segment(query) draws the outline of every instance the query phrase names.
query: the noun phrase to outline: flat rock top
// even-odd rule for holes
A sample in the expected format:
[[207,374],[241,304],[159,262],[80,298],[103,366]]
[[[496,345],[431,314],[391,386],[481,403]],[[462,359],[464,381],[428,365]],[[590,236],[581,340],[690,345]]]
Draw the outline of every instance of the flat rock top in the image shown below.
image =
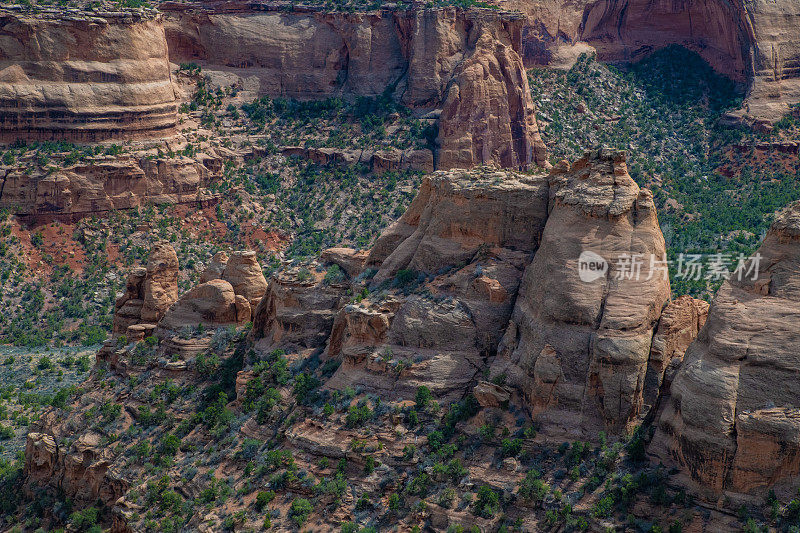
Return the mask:
[[453,190],[466,191],[480,191],[484,192],[497,191],[507,191],[531,189],[537,189],[547,182],[547,175],[530,175],[507,170],[500,170],[488,167],[480,167],[468,170],[457,169],[457,170],[436,171],[429,178],[433,187],[439,189],[448,187]]

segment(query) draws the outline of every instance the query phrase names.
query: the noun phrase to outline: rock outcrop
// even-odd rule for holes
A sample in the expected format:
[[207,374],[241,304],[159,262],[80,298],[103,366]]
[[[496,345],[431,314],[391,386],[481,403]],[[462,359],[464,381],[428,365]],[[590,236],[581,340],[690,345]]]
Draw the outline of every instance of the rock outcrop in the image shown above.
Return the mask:
[[242,296],[238,296],[229,282],[219,279],[215,279],[196,286],[184,294],[169,308],[164,317],[159,323],[159,332],[178,332],[182,327],[207,326],[214,326],[234,324],[242,324],[250,319],[251,311],[249,302]]
[[0,10],[0,142],[58,140],[74,142],[94,142],[109,139],[127,139],[170,135],[177,124],[176,98],[170,77],[168,53],[161,15],[148,10],[129,10],[117,12],[67,13],[62,9],[29,14]]
[[210,261],[200,278],[201,284],[214,280],[223,280],[230,284],[236,297],[244,300],[247,304],[245,314],[245,306],[241,302],[236,305],[239,310],[237,322],[243,318],[245,323],[251,320],[251,310],[255,310],[267,290],[267,282],[254,250],[247,251],[234,251],[229,255],[224,252],[217,253]]
[[153,159],[125,156],[71,166],[54,172],[36,171],[29,173],[22,170],[8,170],[0,182],[0,207],[12,208],[17,214],[33,217],[40,222],[55,219],[76,219],[87,215],[111,210],[136,208],[151,203],[192,203],[204,204],[214,198],[205,188],[221,167],[221,159],[204,155],[197,158]]
[[713,497],[724,493],[759,493],[770,487],[796,486],[800,468],[800,358],[797,347],[800,337],[800,203],[794,203],[777,217],[756,256],[724,283],[713,302],[706,322],[697,339],[689,348],[673,382],[649,450],[659,460],[679,467]]
[[340,281],[327,282],[323,273],[312,264],[310,268],[306,266],[293,267],[272,276],[266,294],[255,309],[253,321],[252,337],[267,349],[281,347],[299,350],[324,348],[336,315],[346,300],[345,294],[348,286]]
[[165,314],[167,310],[178,298],[178,258],[172,246],[164,242],[159,242],[152,247],[146,268],[142,267],[135,268],[128,276],[125,293],[116,300],[113,329],[114,333],[127,335],[134,340],[153,330],[156,324]]
[[333,388],[357,386],[391,397],[410,397],[418,385],[428,386],[441,399],[455,399],[464,395],[494,352],[510,315],[523,271],[538,246],[547,212],[547,181],[541,177],[529,177],[501,171],[481,170],[438,172],[424,180],[419,193],[401,219],[380,237],[370,252],[366,265],[375,273],[371,281],[373,285],[388,284],[401,290],[386,298],[368,299],[345,306],[338,312],[327,346],[326,357],[342,361],[340,368],[327,384]]
[[[488,169],[437,172],[424,179],[417,196],[402,217],[379,237],[363,264],[363,272],[352,266],[338,283],[331,283],[323,268],[291,270],[275,275],[255,314],[253,334],[263,349],[316,350],[325,345],[324,357],[342,362],[326,386],[337,389],[359,387],[392,398],[408,397],[420,384],[428,387],[441,399],[455,399],[474,387],[482,405],[498,407],[511,399],[513,391],[548,435],[592,436],[601,431],[622,433],[642,420],[705,319],[707,304],[686,297],[671,303],[665,248],[650,191],[641,190],[627,173],[624,153],[593,151],[571,165],[563,161],[547,175],[526,175]],[[347,266],[355,251],[332,250],[322,254],[326,261]],[[584,272],[585,254],[604,263],[603,270]],[[477,380],[491,363],[491,382]],[[360,295],[348,302],[346,293]]]
[[539,133],[525,70],[521,58],[515,48],[514,35],[509,35],[507,28],[493,23],[479,25],[471,29],[464,58],[456,67],[452,81],[447,90],[439,122],[439,146],[437,169],[468,168],[489,162],[498,163],[501,167],[522,169],[546,164],[546,150]]
[[128,490],[129,482],[118,475],[110,468],[112,454],[109,449],[101,444],[102,435],[92,432],[83,434],[66,450],[57,445],[53,436],[32,431],[27,437],[24,472],[26,481],[24,488],[28,494],[33,495],[33,487],[41,487],[48,486],[70,495],[73,500],[85,504],[93,503],[98,500],[111,505]]
[[143,285],[143,302],[141,315],[142,321],[155,323],[162,318],[167,310],[178,299],[178,288],[177,284],[178,274],[178,260],[174,248],[169,244],[162,241],[153,245],[146,268],[146,274]]
[[125,293],[116,301],[113,330],[115,334],[125,334],[130,341],[136,341],[155,332],[161,338],[168,337],[185,327],[212,326],[243,324],[252,320],[253,311],[264,295],[267,284],[254,251],[234,251],[229,255],[224,252],[216,253],[201,276],[200,284],[178,297],[178,259],[172,246],[162,242],[154,245],[146,268],[136,268],[128,276]]
[[529,16],[523,30],[522,54],[526,64],[570,65],[579,53],[595,50],[602,61],[636,61],[656,50],[675,43],[699,53],[715,70],[749,87],[744,107],[732,116],[747,122],[774,122],[789,110],[789,104],[800,102],[800,44],[796,38],[800,24],[800,4],[791,0],[690,0],[678,2],[667,0],[545,0],[537,2],[522,0],[502,0],[502,7],[519,10]]
[[[641,414],[646,376],[655,330],[671,291],[664,267],[665,247],[650,191],[640,189],[627,173],[624,153],[591,152],[571,165],[561,161],[549,175],[550,209],[538,252],[526,270],[513,314],[491,370],[492,378],[519,391],[545,433],[576,435],[596,435],[599,431],[620,432],[629,428]],[[595,261],[595,270],[585,270],[590,261]]]
[[221,278],[231,284],[236,295],[243,296],[254,310],[259,303],[267,290],[267,282],[254,251],[234,251],[227,262]]
[[199,7],[191,4],[163,3],[171,61],[195,61],[215,69],[231,71],[244,78],[256,78],[262,94],[306,99],[348,95],[376,96],[388,90],[418,114],[431,113],[439,117],[439,146],[435,167],[440,169],[488,164],[517,168],[545,164],[545,149],[540,137],[524,70],[520,56],[522,16],[487,9],[421,8],[399,11],[380,10],[367,13],[331,13],[276,10],[261,4],[258,11],[240,5]]

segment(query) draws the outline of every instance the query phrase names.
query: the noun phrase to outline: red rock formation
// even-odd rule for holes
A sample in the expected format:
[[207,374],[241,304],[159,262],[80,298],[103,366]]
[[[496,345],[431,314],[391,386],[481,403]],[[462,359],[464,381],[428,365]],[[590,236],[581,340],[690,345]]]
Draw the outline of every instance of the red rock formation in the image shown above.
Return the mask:
[[439,145],[437,169],[468,168],[489,162],[497,163],[502,167],[523,169],[546,163],[545,147],[539,134],[526,73],[521,58],[515,49],[514,35],[509,33],[507,27],[498,25],[495,20],[488,24],[479,18],[470,30],[463,61],[457,64],[452,82],[447,90],[439,123]]
[[708,318],[698,338],[689,348],[670,389],[670,396],[663,401],[664,407],[650,451],[658,460],[677,465],[713,497],[727,491],[738,493],[759,493],[773,486],[796,486],[800,471],[800,394],[798,388],[800,365],[797,344],[800,339],[800,203],[794,203],[777,218],[759,250],[760,258],[757,276],[744,270],[741,281],[736,274],[721,287],[711,307]]
[[25,490],[29,495],[33,495],[33,487],[49,486],[70,495],[71,499],[86,504],[100,500],[107,505],[111,505],[128,490],[129,482],[121,478],[111,470],[111,451],[101,443],[101,435],[93,432],[83,434],[67,449],[58,446],[52,436],[36,432],[28,433],[25,454]]
[[[545,164],[546,160],[520,55],[522,17],[492,10],[443,8],[346,14],[252,11],[241,5],[209,4],[204,8],[170,3],[161,5],[166,14],[166,33],[172,61],[198,61],[217,69],[233,71],[243,77],[258,77],[261,93],[298,98],[322,98],[342,94],[375,96],[389,89],[403,103],[420,114],[429,111],[441,112],[437,169],[490,164],[518,168]],[[426,166],[428,162],[405,162],[406,166]],[[382,160],[377,154],[372,163],[381,169]]]
[[146,330],[134,326],[144,324],[150,325],[146,329],[149,333],[155,328],[155,324],[162,318],[167,310],[178,299],[178,258],[171,245],[161,241],[153,246],[146,268],[142,267],[136,268],[130,273],[127,280],[125,293],[116,300],[114,318],[113,333],[125,334],[134,339]]
[[158,159],[136,158],[127,156],[72,166],[52,173],[34,171],[31,175],[21,171],[8,171],[0,185],[0,207],[13,208],[18,214],[33,217],[40,221],[51,219],[74,219],[89,214],[118,209],[127,209],[142,206],[149,202],[158,203],[171,203],[208,202],[213,198],[205,189],[215,172],[218,159],[204,155],[197,158]]
[[187,326],[194,327],[199,325],[210,326],[215,326],[242,323],[248,321],[251,313],[249,303],[243,296],[237,296],[229,282],[219,279],[215,279],[196,286],[181,296],[169,309],[159,324],[159,336],[166,336],[170,333],[178,332],[182,328]]
[[[491,370],[493,377],[505,376],[508,384],[522,393],[535,419],[540,422],[544,433],[592,436],[601,431],[619,432],[628,429],[641,414],[646,373],[654,331],[670,293],[669,280],[651,264],[651,255],[657,262],[665,259],[665,247],[650,192],[639,188],[627,173],[624,154],[592,152],[570,165],[564,161],[555,166],[549,177],[551,208],[539,249],[526,271],[512,317]],[[605,261],[606,268],[585,279],[579,270],[579,258],[589,251]],[[634,254],[639,254],[640,274],[624,268]]]
[[108,139],[127,139],[167,135],[173,132],[177,119],[176,97],[171,83],[165,34],[160,15],[147,11],[99,12],[68,16],[61,10],[28,14],[3,10],[0,14],[0,142],[12,142],[18,140],[64,140],[74,142],[93,142]]
[[296,349],[319,348],[324,347],[331,330],[336,314],[345,302],[348,285],[337,282],[330,283],[324,280],[324,276],[314,268],[295,267],[272,276],[267,291],[254,312],[252,337],[267,349],[282,347],[290,347]]

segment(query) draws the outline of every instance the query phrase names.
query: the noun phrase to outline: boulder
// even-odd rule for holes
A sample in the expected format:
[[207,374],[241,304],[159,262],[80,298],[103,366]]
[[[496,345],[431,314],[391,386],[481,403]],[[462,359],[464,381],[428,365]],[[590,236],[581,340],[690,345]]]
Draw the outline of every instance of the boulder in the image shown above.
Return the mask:
[[236,294],[244,297],[254,310],[266,292],[267,282],[254,251],[234,251],[231,255],[224,267],[221,278],[229,282]]
[[221,250],[214,255],[202,273],[199,282],[204,283],[216,279],[222,278],[223,273],[228,262],[229,258],[228,254]]
[[367,260],[369,253],[368,251],[356,250],[348,248],[340,248],[330,248],[325,250],[321,253],[320,260],[325,263],[330,263],[338,265],[345,273],[348,277],[352,278],[357,276],[364,270],[364,266]]
[[[214,326],[230,324],[237,324],[237,320],[244,311],[237,308],[237,302],[236,295],[230,283],[224,280],[216,279],[196,286],[180,297],[168,311],[159,323],[159,330],[165,330],[175,332],[186,326],[194,327],[201,324],[207,326]],[[245,304],[240,299],[240,305]]]

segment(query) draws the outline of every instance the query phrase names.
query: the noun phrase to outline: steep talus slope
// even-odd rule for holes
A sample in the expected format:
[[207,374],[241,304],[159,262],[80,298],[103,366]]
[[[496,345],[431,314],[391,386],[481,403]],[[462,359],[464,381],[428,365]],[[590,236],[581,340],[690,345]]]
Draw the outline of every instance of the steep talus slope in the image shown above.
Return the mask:
[[794,203],[778,216],[759,251],[760,259],[752,259],[740,274],[735,273],[720,289],[712,305],[708,319],[698,338],[690,347],[671,387],[671,396],[664,400],[664,407],[650,451],[657,459],[680,466],[694,480],[713,494],[758,492],[777,484],[787,487],[795,485],[800,471],[800,410],[798,380],[800,369],[797,347],[800,340],[800,203]]
[[515,169],[545,164],[546,160],[520,55],[522,17],[492,10],[444,8],[349,13],[300,12],[256,9],[245,5],[208,4],[204,7],[167,3],[161,5],[166,17],[165,25],[171,61],[198,61],[212,68],[230,71],[244,79],[255,80],[260,94],[305,99],[317,99],[335,96],[376,96],[388,91],[419,114],[431,112],[440,117],[437,168],[444,169],[491,163]]
[[[670,294],[669,282],[662,267],[666,254],[650,191],[640,189],[627,173],[624,154],[593,152],[570,165],[565,161],[554,167],[550,175],[550,211],[540,247],[531,264],[527,267],[515,308],[491,371],[493,378],[519,391],[546,433],[577,435],[624,431],[637,421],[642,412],[648,366],[657,374],[649,385],[658,389],[665,364],[657,373],[650,363],[654,332]],[[579,264],[588,255],[606,266],[586,277]]]
[[177,121],[177,103],[170,76],[166,40],[160,14],[148,11],[95,12],[66,14],[55,10],[28,14],[3,10],[0,14],[0,142],[59,140],[74,142],[93,142],[111,139],[127,139],[168,135],[174,132]]

